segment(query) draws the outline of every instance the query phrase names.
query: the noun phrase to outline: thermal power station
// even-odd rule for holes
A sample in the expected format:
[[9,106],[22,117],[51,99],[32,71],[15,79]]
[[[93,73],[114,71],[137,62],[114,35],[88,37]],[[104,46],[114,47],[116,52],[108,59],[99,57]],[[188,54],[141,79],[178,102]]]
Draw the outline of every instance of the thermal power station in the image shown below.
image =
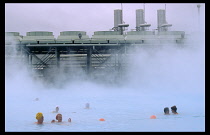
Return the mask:
[[[125,24],[123,17],[123,13],[122,9],[115,9],[114,12],[114,26],[111,30],[107,31],[95,31],[93,35],[90,37],[85,33],[87,32],[81,30],[77,31],[62,31],[58,37],[54,37],[53,32],[45,31],[33,31],[27,32],[25,36],[19,35],[19,32],[5,32],[6,37],[5,38],[6,52],[11,49],[12,46],[16,48],[20,52],[24,55],[28,62],[29,67],[38,72],[43,72],[43,76],[50,69],[60,68],[60,65],[67,70],[73,74],[75,74],[73,68],[81,68],[85,70],[88,75],[99,74],[103,71],[103,73],[111,72],[114,75],[121,75],[126,66],[129,66],[129,62],[125,59],[129,54],[133,54],[135,52],[127,52],[131,48],[153,48],[165,45],[170,45],[185,46],[185,31],[169,31],[168,27],[172,27],[172,24],[168,24],[166,20],[166,10],[162,9],[157,10],[157,33],[153,30],[149,30],[150,25],[145,20],[145,9],[138,9],[134,10],[134,15],[136,15],[136,25],[135,30],[128,31],[124,28],[129,27],[129,24]],[[15,46],[14,43],[9,39],[13,39],[15,42]]]

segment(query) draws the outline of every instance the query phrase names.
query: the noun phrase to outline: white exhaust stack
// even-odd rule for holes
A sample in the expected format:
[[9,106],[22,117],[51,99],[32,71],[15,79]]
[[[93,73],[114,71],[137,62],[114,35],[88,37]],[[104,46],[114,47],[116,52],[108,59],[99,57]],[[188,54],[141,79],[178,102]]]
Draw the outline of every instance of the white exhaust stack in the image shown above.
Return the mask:
[[122,14],[122,10],[121,9],[118,9],[114,10],[114,31],[119,31],[120,30],[118,26],[118,25],[123,23],[122,19],[123,21]]
[[126,29],[124,28],[129,26],[129,24],[125,24],[123,23],[123,19],[122,10],[121,9],[117,9],[115,10],[114,11],[114,25],[113,30],[116,31],[120,31],[121,35],[123,35],[123,31],[125,30]]
[[157,11],[157,21],[158,25],[157,23],[158,27],[158,29],[157,27],[158,31],[168,31],[168,27],[171,27],[172,25],[173,24],[168,24],[166,20],[166,13],[164,9],[160,9],[158,10]]
[[136,12],[136,31],[145,31],[146,29],[146,27],[150,27],[151,25],[152,24],[147,24],[145,21],[145,13],[143,9],[137,9]]

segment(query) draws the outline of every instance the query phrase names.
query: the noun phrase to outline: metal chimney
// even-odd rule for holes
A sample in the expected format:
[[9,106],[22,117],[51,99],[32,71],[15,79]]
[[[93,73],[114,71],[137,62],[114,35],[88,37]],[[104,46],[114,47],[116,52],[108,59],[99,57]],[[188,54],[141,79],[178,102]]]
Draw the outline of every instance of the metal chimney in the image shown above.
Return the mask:
[[198,30],[200,30],[200,9],[201,5],[199,4],[197,5],[198,11]]
[[158,10],[157,11],[157,19],[158,27],[158,31],[162,31],[161,28],[162,24],[166,24],[167,22],[166,21],[165,10],[161,9],[160,9]]
[[140,27],[140,24],[144,24],[145,22],[144,14],[144,10],[142,9],[137,9],[136,12],[136,27]]
[[121,9],[118,9],[114,10],[114,31],[119,31],[120,30],[118,26],[118,25],[123,23],[122,19],[123,21],[122,16],[122,10]]
[[136,27],[137,31],[140,30],[140,24],[145,24],[144,11],[143,9],[137,9],[136,12]]
[[168,27],[172,26],[172,24],[168,24],[166,20],[166,13],[164,9],[161,9],[157,10],[157,21],[158,25],[157,23],[158,27],[158,31],[167,31],[168,29]]
[[147,24],[145,20],[145,10],[141,9],[137,9],[136,12],[136,31],[144,31],[148,29],[149,26],[150,28],[151,24]]

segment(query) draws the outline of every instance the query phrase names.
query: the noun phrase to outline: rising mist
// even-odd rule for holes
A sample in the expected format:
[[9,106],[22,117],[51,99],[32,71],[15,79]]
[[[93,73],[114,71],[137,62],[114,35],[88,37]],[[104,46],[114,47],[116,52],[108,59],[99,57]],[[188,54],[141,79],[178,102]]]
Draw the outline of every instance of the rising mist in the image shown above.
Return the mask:
[[[165,43],[162,47],[148,48],[142,48],[128,49],[128,54],[123,55],[127,64],[126,68],[122,73],[120,78],[116,77],[113,77],[113,73],[106,73],[103,77],[95,79],[93,77],[89,77],[82,68],[75,68],[71,73],[63,68],[64,67],[61,63],[59,70],[52,69],[47,72],[46,76],[48,76],[48,79],[34,77],[34,73],[32,73],[30,68],[27,64],[27,61],[24,56],[20,55],[15,47],[15,41],[13,41],[14,47],[11,47],[10,50],[6,50],[6,55],[12,53],[13,57],[6,58],[6,77],[6,85],[15,86],[19,86],[17,85],[28,87],[35,89],[51,89],[49,88],[58,89],[64,89],[75,85],[82,85],[85,83],[92,83],[90,84],[106,88],[109,87],[118,88],[122,88],[134,89],[140,91],[180,91],[195,92],[204,91],[204,64],[205,66],[204,58],[204,43],[202,33],[198,34],[189,36],[184,47],[175,45],[177,44]],[[193,38],[196,36],[196,40]]]

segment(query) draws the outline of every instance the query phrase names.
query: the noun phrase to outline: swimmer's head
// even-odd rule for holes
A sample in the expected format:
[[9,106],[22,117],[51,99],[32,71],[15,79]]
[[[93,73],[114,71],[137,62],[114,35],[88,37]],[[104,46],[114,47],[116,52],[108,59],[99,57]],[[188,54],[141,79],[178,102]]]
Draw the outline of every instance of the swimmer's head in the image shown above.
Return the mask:
[[43,117],[43,114],[40,112],[39,111],[36,115],[36,119],[38,120]]
[[84,108],[89,109],[89,103],[86,103],[86,107]]
[[59,110],[59,107],[57,105],[56,107],[56,112],[60,111]]
[[164,108],[164,113],[167,114],[169,114],[169,108],[167,107]]
[[172,113],[177,113],[177,107],[175,105],[171,107]]
[[62,113],[61,115],[60,113],[56,115],[56,121],[57,119],[59,123],[60,122],[62,121]]
[[71,122],[71,118],[70,119],[69,117],[68,122]]
[[52,120],[51,123],[54,123],[55,121],[56,120]]

